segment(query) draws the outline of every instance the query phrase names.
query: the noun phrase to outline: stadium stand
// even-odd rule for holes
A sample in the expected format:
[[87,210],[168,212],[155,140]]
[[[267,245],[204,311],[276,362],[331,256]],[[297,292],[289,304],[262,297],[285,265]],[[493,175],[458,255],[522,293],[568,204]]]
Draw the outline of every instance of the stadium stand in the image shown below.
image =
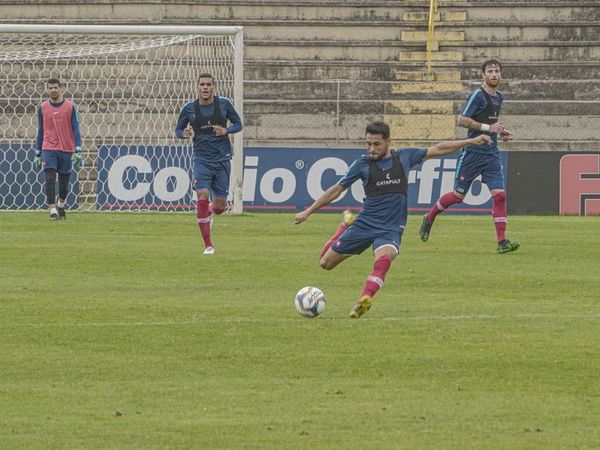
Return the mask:
[[600,92],[594,84],[600,75],[600,5],[595,1],[545,0],[441,1],[436,19],[436,50],[433,56],[433,74],[425,70],[425,45],[429,0],[234,0],[219,2],[213,0],[145,1],[99,1],[91,3],[73,0],[22,0],[3,2],[2,10],[5,23],[53,23],[241,25],[245,26],[245,141],[247,145],[292,145],[353,146],[362,142],[364,125],[368,120],[384,118],[393,125],[395,136],[400,144],[424,144],[435,140],[463,135],[464,131],[454,125],[456,115],[468,92],[480,83],[479,65],[484,58],[498,57],[504,64],[502,89],[506,97],[502,118],[514,130],[516,140],[503,148],[526,150],[595,150],[600,122],[598,107]]

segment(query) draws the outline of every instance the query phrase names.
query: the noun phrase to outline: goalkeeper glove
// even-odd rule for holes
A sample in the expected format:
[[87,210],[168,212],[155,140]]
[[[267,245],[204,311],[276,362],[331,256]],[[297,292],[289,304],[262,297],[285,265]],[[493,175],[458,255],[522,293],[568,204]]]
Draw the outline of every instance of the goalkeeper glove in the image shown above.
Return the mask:
[[80,152],[77,152],[72,155],[71,159],[73,166],[75,169],[79,169],[83,164],[83,162],[82,157]]
[[42,165],[41,152],[38,150],[36,150],[34,160],[33,159],[34,166],[36,169],[40,169]]

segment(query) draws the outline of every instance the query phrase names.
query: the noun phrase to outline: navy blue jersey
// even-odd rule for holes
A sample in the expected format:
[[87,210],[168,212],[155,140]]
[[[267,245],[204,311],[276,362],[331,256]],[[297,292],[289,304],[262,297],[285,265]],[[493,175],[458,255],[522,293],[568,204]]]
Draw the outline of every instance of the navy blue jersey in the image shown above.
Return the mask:
[[[363,207],[353,226],[364,226],[368,228],[386,231],[398,231],[403,229],[406,223],[408,209],[407,194],[396,192],[380,195],[365,197]],[[337,183],[346,189],[360,178],[365,188],[369,179],[369,166],[370,160],[365,153],[350,166],[348,171]],[[392,151],[400,158],[406,178],[411,168],[421,163],[427,152],[426,148],[406,148]],[[391,156],[376,162],[381,170],[391,170],[393,162]]]
[[[205,134],[195,133],[193,138],[194,150],[194,157],[201,160],[209,162],[217,162],[231,159],[232,155],[232,147],[228,135],[222,136],[217,136],[213,133],[209,133]],[[181,110],[177,123],[175,131],[178,138],[183,138],[183,131],[187,126],[196,122],[196,103],[203,117],[210,119],[213,115],[214,109],[214,103],[209,105],[199,105],[196,99],[187,103]],[[233,134],[242,130],[242,123],[240,118],[229,99],[222,97],[218,97],[220,113],[224,121],[229,121],[230,125],[226,127],[228,134]]]
[[[473,118],[487,109],[487,102],[484,94],[479,87],[477,90],[473,91],[462,110],[461,115],[465,117]],[[483,133],[478,130],[468,129],[467,137],[472,138],[483,134],[487,134],[491,137],[492,141],[490,144],[472,145],[465,147],[465,150],[480,153],[492,154],[498,151],[497,142],[498,135],[495,133]],[[489,95],[493,105],[501,107],[503,99],[503,96],[501,92],[497,91],[495,96]]]

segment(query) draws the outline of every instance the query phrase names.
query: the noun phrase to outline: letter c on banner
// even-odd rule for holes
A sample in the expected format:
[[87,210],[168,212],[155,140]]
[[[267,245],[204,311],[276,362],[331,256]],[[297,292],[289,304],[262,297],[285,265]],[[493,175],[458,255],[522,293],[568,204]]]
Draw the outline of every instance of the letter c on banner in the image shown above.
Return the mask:
[[126,201],[133,201],[144,197],[149,191],[150,187],[150,183],[146,182],[139,182],[131,189],[127,189],[123,184],[123,176],[126,170],[131,167],[136,168],[139,173],[152,173],[150,162],[144,157],[137,155],[126,155],[115,160],[110,169],[108,174],[107,181],[110,194],[119,200]]
[[[319,160],[314,163],[309,170],[306,181],[307,185],[307,192],[314,201],[321,196],[324,192],[322,188],[322,181],[323,173],[327,170],[333,170],[340,176],[347,172],[348,166],[346,162],[341,159],[332,157],[327,157]],[[338,201],[342,199],[345,195],[342,195],[333,202]]]
[[352,195],[357,202],[362,204],[364,201],[365,194],[363,186],[364,185],[360,182],[356,182],[352,185],[351,189]]

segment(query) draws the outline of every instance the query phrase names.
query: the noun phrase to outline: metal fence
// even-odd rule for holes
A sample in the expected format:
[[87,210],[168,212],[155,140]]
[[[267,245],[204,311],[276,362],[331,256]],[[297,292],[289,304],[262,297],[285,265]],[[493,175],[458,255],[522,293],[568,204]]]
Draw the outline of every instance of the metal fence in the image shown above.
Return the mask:
[[[391,124],[394,143],[402,145],[425,145],[442,140],[465,137],[465,129],[456,126],[456,119],[470,92],[481,84],[479,80],[464,80],[429,84],[413,82],[349,80],[337,79],[333,80],[310,80],[270,82],[245,81],[244,145],[308,145],[341,147],[363,145],[365,125],[374,120],[385,120]],[[514,142],[502,144],[508,150],[598,150],[600,138],[600,97],[589,96],[589,84],[575,81],[551,82],[547,84],[548,92],[543,92],[544,84],[537,80],[508,80],[502,82],[501,89],[505,97],[501,118],[515,136]],[[585,100],[578,93],[584,89],[588,90]],[[570,99],[564,99],[568,85]],[[561,90],[560,95],[553,96],[557,89]]]

